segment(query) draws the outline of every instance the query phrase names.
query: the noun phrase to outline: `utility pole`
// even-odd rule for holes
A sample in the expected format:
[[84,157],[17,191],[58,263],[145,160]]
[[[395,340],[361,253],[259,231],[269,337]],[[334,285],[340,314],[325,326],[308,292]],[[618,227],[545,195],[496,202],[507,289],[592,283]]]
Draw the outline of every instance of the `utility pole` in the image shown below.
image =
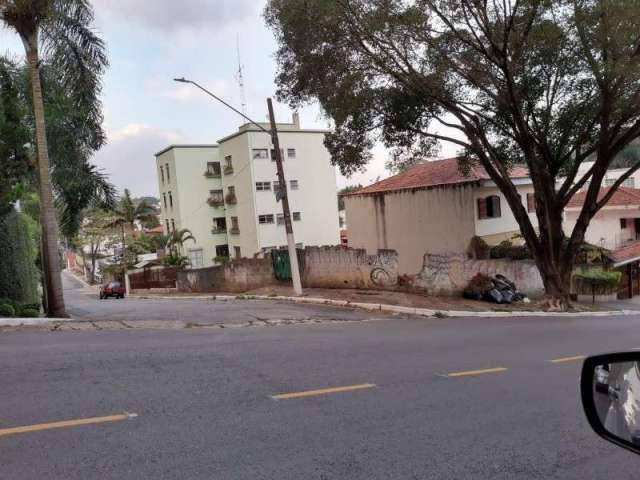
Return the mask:
[[271,130],[272,143],[275,150],[275,157],[279,186],[279,195],[282,201],[284,219],[293,285],[296,295],[302,295],[302,290],[297,253],[297,251],[292,226],[292,222],[288,198],[287,187],[282,164],[282,159],[272,101],[271,97],[267,99]]
[[267,98],[271,127],[271,131],[267,130],[260,124],[251,119],[243,112],[237,109],[194,81],[183,78],[175,78],[174,81],[182,83],[189,83],[195,86],[245,119],[262,131],[271,135],[273,145],[275,149],[275,156],[279,185],[279,197],[283,202],[283,213],[285,224],[293,287],[296,295],[302,295],[302,290],[296,246],[291,222],[291,218],[288,200],[286,182],[282,165],[282,160],[274,113],[271,98]]

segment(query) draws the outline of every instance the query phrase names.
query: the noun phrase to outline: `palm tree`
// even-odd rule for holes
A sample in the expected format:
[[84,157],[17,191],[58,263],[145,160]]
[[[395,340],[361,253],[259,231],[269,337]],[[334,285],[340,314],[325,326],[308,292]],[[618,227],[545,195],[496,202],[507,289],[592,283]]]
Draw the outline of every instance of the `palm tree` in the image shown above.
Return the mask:
[[58,233],[51,181],[42,88],[39,68],[40,64],[40,48],[52,63],[60,67],[63,82],[70,92],[75,92],[79,103],[86,102],[100,103],[97,99],[100,88],[100,76],[108,63],[103,43],[90,28],[93,18],[93,9],[87,0],[0,0],[0,20],[19,35],[25,48],[31,86],[36,135],[37,161],[41,207],[42,253],[47,314],[51,316],[67,316],[63,296],[60,264],[58,256]]
[[132,199],[129,190],[125,188],[124,194],[115,210],[118,221],[128,227],[130,231],[134,230],[136,221],[145,222],[150,220],[155,217],[157,214],[154,208],[142,200],[136,204]]
[[179,230],[175,230],[169,234],[169,238],[167,242],[167,247],[172,255],[176,256],[180,253],[185,242],[190,240],[196,243],[196,240],[192,233],[189,229],[181,229]]

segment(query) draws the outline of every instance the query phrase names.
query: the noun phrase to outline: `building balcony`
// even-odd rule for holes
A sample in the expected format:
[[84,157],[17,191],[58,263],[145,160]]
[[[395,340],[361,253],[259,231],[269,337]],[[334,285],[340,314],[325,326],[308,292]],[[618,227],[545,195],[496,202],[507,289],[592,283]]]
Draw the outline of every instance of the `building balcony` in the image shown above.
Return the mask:
[[226,165],[223,170],[225,175],[228,175],[233,174],[234,170],[232,165]]
[[237,199],[235,194],[229,193],[225,196],[225,200],[226,204],[233,205],[237,204]]
[[224,199],[216,197],[209,197],[207,200],[208,205],[215,208],[223,207],[225,203]]
[[240,230],[239,227],[233,227],[228,231],[232,234],[236,235],[240,234]]
[[220,179],[221,177],[221,173],[219,172],[205,171],[203,175],[207,178],[212,179]]

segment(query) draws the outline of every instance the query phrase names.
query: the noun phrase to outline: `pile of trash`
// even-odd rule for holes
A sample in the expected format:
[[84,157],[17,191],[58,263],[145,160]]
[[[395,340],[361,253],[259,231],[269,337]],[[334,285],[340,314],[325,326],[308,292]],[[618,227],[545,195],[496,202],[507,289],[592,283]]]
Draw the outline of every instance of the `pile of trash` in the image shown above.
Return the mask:
[[515,283],[511,281],[500,273],[492,277],[478,272],[471,280],[463,292],[463,297],[467,299],[478,300],[482,300],[493,303],[504,304],[509,304],[521,301],[525,303],[531,302],[525,295],[517,290]]

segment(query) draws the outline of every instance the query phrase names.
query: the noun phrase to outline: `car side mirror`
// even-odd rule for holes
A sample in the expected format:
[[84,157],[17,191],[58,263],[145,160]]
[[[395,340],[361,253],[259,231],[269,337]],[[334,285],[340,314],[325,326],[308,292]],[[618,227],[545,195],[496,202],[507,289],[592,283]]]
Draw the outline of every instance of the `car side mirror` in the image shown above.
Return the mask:
[[619,446],[640,454],[640,351],[607,354],[589,357],[584,362],[582,369],[580,384],[582,402],[588,421],[596,433],[605,439]]

